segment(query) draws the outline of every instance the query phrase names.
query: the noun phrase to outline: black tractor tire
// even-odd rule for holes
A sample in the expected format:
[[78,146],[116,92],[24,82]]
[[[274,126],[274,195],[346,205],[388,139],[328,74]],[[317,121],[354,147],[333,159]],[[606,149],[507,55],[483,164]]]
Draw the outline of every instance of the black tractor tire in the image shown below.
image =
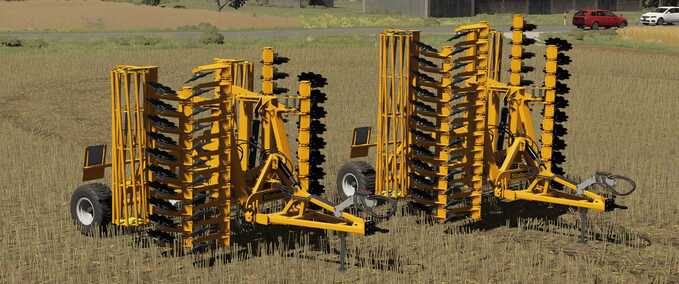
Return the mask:
[[594,22],[593,24],[592,22],[591,29],[592,30],[598,30],[599,28],[599,24],[598,22]]
[[91,183],[81,185],[73,192],[70,203],[70,211],[72,219],[80,231],[85,235],[91,236],[97,233],[106,233],[108,226],[111,222],[111,213],[112,209],[111,194],[111,190],[107,185],[99,183]]
[[337,176],[337,181],[336,183],[338,196],[343,200],[353,196],[357,192],[364,194],[374,194],[375,190],[375,171],[373,166],[364,161],[353,160],[345,163],[339,170]]

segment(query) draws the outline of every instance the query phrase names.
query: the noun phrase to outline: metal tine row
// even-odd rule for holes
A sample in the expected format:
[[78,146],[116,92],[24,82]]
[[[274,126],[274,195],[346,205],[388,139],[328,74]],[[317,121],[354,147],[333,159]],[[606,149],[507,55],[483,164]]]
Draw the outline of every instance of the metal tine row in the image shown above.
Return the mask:
[[[477,45],[476,40],[466,40],[465,37],[474,32],[474,29],[457,32],[447,41],[461,40],[453,45],[453,49],[450,55],[453,58],[451,72],[453,72],[451,80],[451,99],[448,103],[450,107],[450,115],[447,119],[451,122],[449,135],[450,139],[448,147],[449,156],[447,160],[443,161],[448,168],[448,173],[445,177],[448,181],[448,185],[445,190],[444,194],[449,196],[446,203],[441,206],[446,209],[452,209],[461,206],[467,205],[470,201],[466,198],[451,198],[451,195],[465,191],[466,184],[459,182],[469,165],[464,158],[470,152],[465,150],[467,142],[465,135],[458,135],[456,131],[464,127],[468,127],[472,119],[472,104],[468,103],[476,93],[475,87],[463,83],[477,74],[475,68],[468,69],[467,66],[474,66],[476,60],[470,57],[465,53]],[[458,215],[456,214],[447,214],[446,221]]]
[[[211,190],[197,191],[196,188],[207,184],[211,180],[213,173],[209,170],[214,169],[208,163],[213,154],[208,154],[208,150],[204,148],[212,143],[212,140],[217,138],[211,137],[210,130],[214,123],[218,123],[218,121],[205,121],[197,122],[201,117],[206,118],[213,116],[211,110],[219,109],[220,105],[210,104],[201,104],[193,107],[191,115],[192,130],[190,136],[193,142],[191,151],[197,151],[192,158],[192,165],[187,170],[193,173],[193,178],[191,183],[192,195],[193,197],[190,203],[185,205],[198,206],[211,202]],[[218,225],[201,223],[201,221],[222,217],[222,209],[215,207],[207,207],[196,210],[194,206],[193,214],[190,218],[193,223],[192,230],[189,236],[194,239],[191,252],[195,254],[206,252],[211,247],[216,245],[216,241],[204,241],[198,242],[197,239],[209,236],[218,233],[221,229]],[[209,94],[216,87],[206,87],[202,88],[195,86],[189,99]],[[215,72],[212,71],[196,72],[186,83],[191,83],[207,77]],[[219,117],[220,120],[225,118]],[[207,173],[202,173],[207,170]]]
[[422,42],[416,42],[415,46],[421,51],[416,61],[418,67],[415,73],[416,84],[413,88],[414,94],[412,98],[413,112],[410,118],[412,125],[411,136],[413,140],[410,146],[411,157],[409,165],[413,170],[408,174],[411,181],[409,190],[418,208],[427,211],[431,211],[437,195],[433,192],[438,180],[436,173],[442,161],[437,160],[436,153],[433,149],[437,144],[437,138],[441,129],[437,128],[441,120],[447,119],[438,113],[438,106],[446,103],[438,93],[445,86],[435,87],[441,85],[441,80],[436,78],[447,72],[440,63],[434,62],[444,58],[438,50]]
[[[181,153],[178,142],[167,135],[177,135],[182,131],[178,125],[179,121],[173,122],[169,118],[178,118],[183,116],[174,105],[163,100],[175,101],[190,100],[194,97],[209,93],[215,87],[199,88],[194,89],[190,97],[186,98],[179,98],[177,92],[166,86],[155,82],[150,82],[149,86],[154,90],[156,96],[152,95],[146,98],[151,108],[147,118],[155,130],[145,133],[155,147],[148,147],[147,154],[152,158],[147,168],[155,175],[155,180],[150,181],[149,185],[155,194],[148,200],[156,209],[153,214],[149,216],[149,221],[156,225],[155,228],[147,231],[149,237],[160,243],[173,243],[176,239],[175,233],[181,231],[184,218],[175,219],[183,212],[191,212],[181,207],[203,204],[208,201],[208,194],[204,192],[194,194],[192,200],[187,201],[174,202],[183,195],[181,188],[176,188],[170,184],[178,186],[184,184],[177,174],[178,167],[185,167],[181,164],[177,164],[178,158],[174,152]],[[215,106],[202,105],[195,107],[190,116],[194,117],[215,108]],[[190,167],[183,170],[189,172],[207,165],[207,160],[198,157]],[[193,140],[192,136],[202,130],[209,129],[213,124],[204,122],[194,126],[193,131],[187,136]],[[210,179],[206,175],[195,175],[191,185],[199,185]],[[200,228],[196,226],[189,236],[194,237],[204,234],[208,231],[208,227]],[[192,82],[205,77],[212,72],[204,72],[193,75],[186,83]],[[192,148],[200,148],[208,143],[204,141]],[[202,247],[207,244],[197,244],[192,251]],[[189,123],[193,123],[193,119],[188,119]],[[195,215],[188,218],[196,219]]]

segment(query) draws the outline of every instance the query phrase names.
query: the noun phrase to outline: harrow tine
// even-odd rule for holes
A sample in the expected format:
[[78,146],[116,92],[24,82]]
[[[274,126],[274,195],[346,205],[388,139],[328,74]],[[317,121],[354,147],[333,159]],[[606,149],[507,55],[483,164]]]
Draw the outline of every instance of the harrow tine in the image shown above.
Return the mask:
[[431,46],[426,44],[422,42],[414,42],[416,46],[422,50],[433,53],[438,53],[439,51]]
[[151,165],[148,166],[148,169],[152,171],[155,174],[162,177],[173,178],[173,179],[177,178],[177,175],[171,171],[159,166],[151,164]]
[[465,97],[470,96],[468,95],[475,93],[470,91],[471,92],[458,92],[453,96],[452,100],[458,100]]
[[452,84],[454,85],[458,83],[462,82],[470,78],[472,76],[460,76],[462,77],[458,77],[454,78]]
[[462,192],[462,188],[461,188],[456,185],[453,185],[449,187],[445,193],[446,195],[450,195],[450,194]]
[[191,218],[193,220],[191,221],[196,221],[208,218],[211,216],[209,215],[214,215],[215,213],[215,208],[204,208],[194,213]]
[[449,179],[453,178],[454,175],[460,174],[464,172],[466,170],[462,169],[455,169],[450,171],[447,177]]
[[416,198],[426,200],[432,200],[436,198],[429,192],[424,191],[416,188],[411,187],[409,190],[411,194],[413,194]]
[[457,63],[453,66],[452,70],[456,70],[465,66],[469,64],[465,62],[459,62]]
[[164,151],[154,148],[147,148],[147,153],[152,156],[157,160],[163,160],[171,162],[173,162],[177,160],[175,156],[172,155],[168,152]]
[[200,96],[214,89],[215,88],[203,88],[201,89],[193,89],[192,94],[189,98]]
[[207,161],[208,160],[198,159],[196,160],[194,160],[193,167],[194,168],[202,167],[206,165]]
[[170,138],[160,133],[151,132],[147,132],[147,136],[152,139],[157,141],[158,142],[167,145],[176,146],[177,144],[177,142]]
[[431,77],[426,74],[419,72],[415,72],[417,78],[426,82],[437,83],[435,79]]
[[463,112],[467,111],[468,107],[459,107],[461,108],[456,108],[452,111],[452,115],[456,115]]
[[418,57],[417,62],[418,60],[418,63],[428,67],[435,68],[439,67],[434,63],[424,58]]
[[170,219],[164,216],[159,215],[155,214],[151,214],[150,216],[149,214],[149,221],[167,227],[171,228],[176,227],[176,223]]
[[444,221],[444,223],[446,223],[458,218],[464,215],[460,214],[448,214],[447,218]]
[[416,138],[416,140],[420,140],[428,142],[434,142],[436,141],[431,135],[420,131],[415,129],[415,130],[412,131],[413,134]]
[[436,110],[432,107],[424,103],[418,101],[414,101],[413,103],[418,111],[425,112],[436,112]]
[[424,170],[429,171],[434,171],[434,168],[432,167],[428,164],[419,160],[415,159],[411,160],[411,163],[415,168]]
[[425,156],[431,158],[435,157],[434,156],[434,153],[428,149],[427,148],[416,145],[411,145],[411,148],[416,154]]
[[464,142],[464,138],[462,137],[454,137],[451,139],[451,143],[450,141],[449,146],[452,146],[460,144]]
[[168,201],[161,199],[154,198],[150,198],[149,201],[149,203],[165,210],[172,211],[177,211],[177,208]]
[[448,163],[450,163],[454,161],[457,161],[464,157],[464,154],[460,153],[457,154],[453,155],[450,155],[452,156],[448,159]]
[[168,87],[156,82],[148,82],[149,86],[157,93],[171,96],[175,96],[178,94],[174,90]]
[[176,108],[171,105],[156,99],[152,98],[148,98],[149,103],[151,104],[156,111],[157,112],[176,112],[177,110]]
[[206,111],[212,108],[204,107],[195,107],[195,108],[192,113],[191,115],[194,116]]
[[453,52],[452,55],[454,55],[465,51],[475,46],[471,45],[468,45],[470,46],[464,46],[456,47]]
[[214,71],[211,71],[207,72],[200,72],[193,74],[192,78],[191,78],[183,83],[187,84],[194,81],[209,75],[214,73],[212,72]]
[[435,124],[426,119],[416,115],[413,115],[412,118],[416,125],[426,127],[431,128],[435,127]]
[[423,204],[415,202],[410,202],[409,205],[411,208],[431,214],[432,208]]
[[415,173],[410,173],[409,176],[411,179],[417,183],[423,184],[424,185],[433,186],[435,183],[435,178],[430,178],[421,176]]
[[457,32],[450,38],[446,41],[452,41],[460,38],[467,35],[473,31],[469,30],[467,31],[463,31]]
[[208,231],[211,228],[208,226],[204,226],[200,229],[196,230],[194,230],[191,234],[192,237],[196,237],[201,235]]
[[436,96],[436,94],[426,89],[419,87],[415,86],[414,89],[417,95],[419,96],[423,96],[433,98],[437,97]]
[[532,80],[521,80],[520,83],[521,86],[529,86],[534,84],[535,82]]
[[202,130],[211,126],[213,124],[209,123],[205,123],[203,124],[198,124],[192,131],[192,133],[194,133]]
[[170,195],[175,195],[176,193],[176,191],[168,186],[164,184],[160,183],[156,181],[152,181],[148,183],[148,185],[157,191],[163,194]]
[[148,230],[147,233],[151,238],[159,242],[168,243],[170,243],[174,241],[174,236],[162,231],[154,229],[150,230]]
[[192,198],[192,204],[198,204],[205,203],[203,202],[207,199],[207,195],[205,192],[201,192],[197,194]]
[[209,179],[204,175],[198,175],[197,177],[193,179],[192,184],[193,185],[198,185],[202,183],[203,183]]
[[200,243],[202,244],[195,245],[193,246],[192,253],[194,254],[198,254],[206,252],[208,250],[209,246],[207,243]]
[[172,122],[168,120],[155,115],[149,115],[148,117],[153,124],[157,127],[167,129],[171,129],[175,130],[178,129],[176,125]]
[[446,209],[449,209],[451,207],[458,206],[456,205],[464,204],[464,200],[457,200],[456,199],[448,201],[446,205],[445,206]]
[[203,141],[199,143],[198,143],[195,145],[193,145],[192,150],[200,150],[204,151],[205,150],[201,148],[209,144],[211,142],[209,141]]

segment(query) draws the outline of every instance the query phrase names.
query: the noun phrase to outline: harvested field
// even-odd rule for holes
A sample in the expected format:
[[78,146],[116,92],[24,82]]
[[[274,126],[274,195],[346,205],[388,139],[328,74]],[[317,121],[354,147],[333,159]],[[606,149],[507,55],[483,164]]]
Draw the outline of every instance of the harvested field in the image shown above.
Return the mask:
[[172,30],[178,27],[196,25],[202,23],[208,23],[224,30],[302,27],[300,23],[293,18],[288,18],[272,16],[256,16],[236,12],[226,9],[222,12],[189,9],[165,8],[114,2],[76,0],[72,1],[54,0],[39,1],[0,1],[0,31],[32,31],[39,30],[62,31],[99,31]]
[[[249,48],[155,49],[151,48],[74,50],[50,49],[0,50],[3,62],[0,66],[0,140],[0,198],[2,209],[0,240],[0,283],[140,282],[167,282],[282,283],[302,281],[313,283],[433,283],[450,282],[479,283],[679,283],[679,219],[679,198],[674,199],[674,187],[679,181],[673,167],[679,163],[679,147],[674,140],[679,129],[676,68],[679,64],[677,53],[647,53],[636,50],[576,46],[572,53],[574,63],[569,67],[572,73],[567,142],[567,172],[582,177],[596,170],[609,170],[635,178],[639,187],[636,193],[618,201],[631,209],[595,216],[587,244],[577,244],[576,215],[569,213],[553,218],[532,218],[501,215],[478,227],[460,223],[431,225],[412,215],[397,216],[383,225],[389,233],[349,238],[349,272],[338,273],[336,256],[321,249],[327,244],[315,234],[296,235],[286,230],[266,229],[265,239],[239,243],[228,257],[220,255],[211,267],[192,266],[192,257],[162,257],[157,249],[136,246],[132,234],[106,238],[82,237],[71,223],[68,209],[69,196],[81,178],[82,149],[86,144],[110,142],[110,122],[108,70],[116,64],[159,65],[161,82],[174,87],[187,78],[191,67],[211,61],[213,57],[242,58],[258,61],[259,45]],[[353,127],[375,124],[377,62],[375,46],[363,46],[338,48],[283,48],[279,52],[292,60],[281,69],[293,75],[305,70],[323,73],[328,79],[328,140],[325,186],[333,198],[334,174],[347,156]],[[330,246],[336,249],[336,242],[331,238]],[[300,237],[288,242],[289,236]],[[532,212],[546,209],[538,206]]]
[[679,46],[679,27],[656,26],[652,27],[638,26],[640,27],[633,27],[617,30],[617,34],[622,37],[622,39],[633,42],[663,44],[675,46]]

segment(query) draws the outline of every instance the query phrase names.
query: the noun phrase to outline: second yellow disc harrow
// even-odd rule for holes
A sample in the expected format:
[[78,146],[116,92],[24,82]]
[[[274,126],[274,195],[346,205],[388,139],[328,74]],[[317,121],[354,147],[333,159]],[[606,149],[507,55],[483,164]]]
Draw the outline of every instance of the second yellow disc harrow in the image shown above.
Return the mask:
[[[352,158],[367,157],[369,148],[376,147],[374,194],[405,200],[442,222],[465,216],[475,220],[483,219],[484,199],[492,197],[507,202],[518,200],[549,203],[607,212],[619,207],[609,194],[588,191],[594,180],[608,190],[616,184],[615,178],[597,173],[591,179],[578,183],[563,176],[565,122],[567,117],[563,109],[569,104],[564,96],[570,91],[563,81],[571,76],[564,67],[571,62],[564,52],[572,48],[566,41],[554,38],[546,40],[546,73],[544,87],[534,87],[532,82],[522,77],[535,69],[525,64],[525,60],[534,57],[534,53],[526,51],[525,47],[537,41],[523,33],[537,28],[517,14],[513,19],[511,29],[509,83],[501,82],[503,42],[502,33],[493,30],[487,22],[462,25],[456,28],[450,40],[453,44],[438,49],[421,42],[419,31],[386,29],[379,37],[379,58],[377,126],[375,132],[369,127],[355,128],[351,153]],[[340,171],[337,185],[341,193],[373,190],[359,181],[353,189],[347,180],[370,173],[369,163],[350,160]],[[536,124],[531,110],[537,107],[543,109],[542,117]],[[373,131],[376,135],[375,143],[370,142]],[[630,180],[617,178],[625,183]],[[536,131],[539,122],[541,132]]]

